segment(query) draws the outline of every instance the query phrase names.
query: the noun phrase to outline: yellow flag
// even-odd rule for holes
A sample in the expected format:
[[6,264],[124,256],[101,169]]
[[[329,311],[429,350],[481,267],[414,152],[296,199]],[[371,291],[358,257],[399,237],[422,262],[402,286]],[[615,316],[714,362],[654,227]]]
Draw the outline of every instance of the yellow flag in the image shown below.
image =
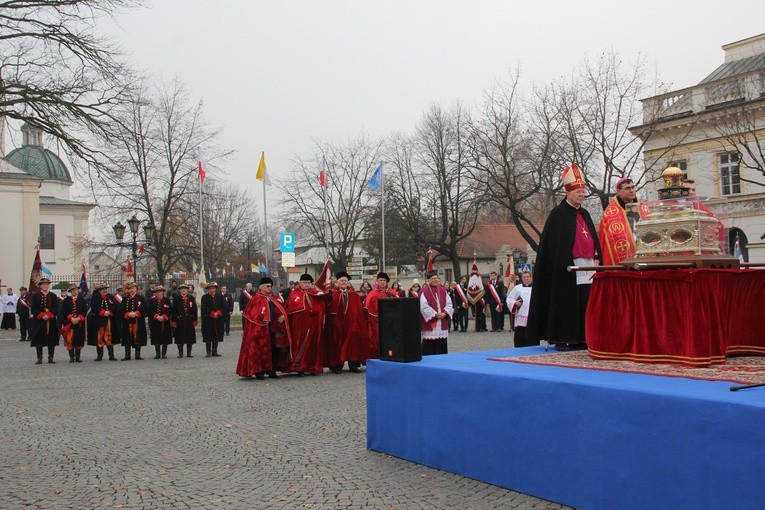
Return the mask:
[[268,175],[266,171],[266,165],[265,161],[264,152],[262,152],[256,176],[256,179],[264,182],[264,185],[270,185],[270,180]]

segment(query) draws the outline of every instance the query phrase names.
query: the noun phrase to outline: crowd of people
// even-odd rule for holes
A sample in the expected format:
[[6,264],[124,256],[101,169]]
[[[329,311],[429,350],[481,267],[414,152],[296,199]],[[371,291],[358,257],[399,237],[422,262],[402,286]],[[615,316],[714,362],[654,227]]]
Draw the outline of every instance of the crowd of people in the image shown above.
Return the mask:
[[[333,279],[322,276],[315,282],[311,275],[303,274],[298,282],[280,292],[274,290],[272,278],[261,278],[256,293],[243,295],[242,303],[244,328],[237,370],[237,375],[259,379],[279,377],[277,372],[305,375],[318,375],[326,368],[335,373],[341,373],[346,363],[350,372],[358,372],[367,360],[379,357],[379,303],[382,298],[415,298],[419,300],[422,355],[447,354],[449,331],[467,331],[470,309],[477,320],[486,306],[492,310],[492,331],[504,331],[504,314],[510,312],[515,318],[516,341],[522,338],[532,281],[530,272],[524,273],[518,287],[525,289],[506,295],[504,283],[493,272],[487,284],[493,288],[494,301],[479,300],[473,303],[467,298],[470,286],[466,277],[459,282],[443,285],[437,272],[431,270],[426,275],[426,284],[421,287],[417,278],[406,292],[396,281],[391,286],[389,276],[384,272],[378,273],[374,283],[354,289],[346,272],[338,272]],[[471,279],[482,281],[474,263]],[[476,320],[476,332],[486,331],[485,325]]]
[[39,291],[29,295],[23,287],[14,302],[21,328],[21,341],[29,341],[36,351],[36,364],[42,364],[45,350],[48,363],[55,364],[55,348],[63,342],[71,363],[82,362],[82,349],[87,345],[96,347],[97,356],[94,361],[102,361],[105,355],[112,361],[118,360],[114,347],[120,347],[125,351],[120,360],[142,360],[142,349],[150,345],[154,347],[154,359],[166,359],[169,345],[176,344],[179,358],[193,357],[192,348],[197,342],[196,327],[201,318],[201,336],[206,348],[206,357],[219,357],[218,346],[230,332],[230,318],[233,311],[233,297],[224,286],[219,290],[216,282],[207,283],[198,304],[195,296],[190,293],[192,286],[186,284],[174,285],[169,297],[164,286],[152,284],[145,294],[140,294],[136,282],[128,282],[115,293],[110,293],[106,284],[96,286],[91,296],[81,296],[79,285],[70,283],[63,298],[50,291],[50,279],[43,277],[38,282]]
[[[448,353],[448,331],[466,332],[472,315],[474,332],[504,332],[506,316],[510,315],[515,348],[551,342],[559,351],[586,348],[585,316],[593,270],[569,271],[568,267],[593,268],[600,263],[617,264],[635,253],[633,230],[636,223],[648,213],[635,196],[635,185],[628,177],[618,180],[615,195],[596,230],[589,213],[583,208],[586,185],[582,171],[574,163],[561,174],[566,196],[551,212],[542,231],[533,274],[525,270],[518,281],[502,279],[493,271],[485,283],[475,263],[468,277],[443,285],[437,272],[429,270],[423,287],[416,278],[407,290],[381,271],[373,284],[365,280],[357,291],[352,287],[348,273],[339,272],[333,280],[327,269],[316,283],[308,273],[285,289],[275,289],[271,278],[263,277],[255,290],[249,282],[239,296],[239,308],[242,312],[243,338],[236,373],[243,377],[279,377],[276,372],[319,375],[325,368],[339,374],[347,363],[350,372],[358,372],[368,359],[379,357],[379,300],[386,298],[418,298],[420,306],[420,325],[423,355]],[[9,287],[0,299],[3,329],[15,329],[18,314],[22,342],[29,337],[39,364],[43,362],[43,349],[47,347],[48,363],[54,363],[55,348],[62,338],[71,362],[80,362],[84,345],[96,346],[96,361],[103,361],[105,349],[109,360],[117,360],[113,347],[120,345],[124,350],[123,360],[142,359],[142,347],[154,345],[156,359],[166,358],[169,344],[176,344],[179,358],[191,357],[199,319],[207,357],[219,356],[218,345],[229,334],[235,299],[224,286],[219,290],[216,282],[207,283],[198,305],[191,286],[174,284],[168,298],[163,286],[151,284],[145,296],[138,293],[136,283],[128,282],[121,293],[110,294],[108,285],[97,286],[90,300],[79,296],[78,285],[72,284],[63,300],[49,291],[50,279],[41,278],[38,291],[30,296],[22,286],[17,297]]]

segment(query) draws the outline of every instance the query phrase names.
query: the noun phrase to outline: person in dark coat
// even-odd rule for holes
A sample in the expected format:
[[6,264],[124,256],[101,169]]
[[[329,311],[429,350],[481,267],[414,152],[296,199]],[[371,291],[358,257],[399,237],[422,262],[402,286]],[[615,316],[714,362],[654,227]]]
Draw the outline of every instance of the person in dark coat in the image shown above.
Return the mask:
[[156,285],[153,290],[153,297],[146,304],[146,310],[149,324],[151,343],[155,348],[155,359],[165,359],[168,345],[173,342],[172,321],[172,307],[171,302],[168,298],[164,297],[165,289],[163,285]]
[[234,310],[234,299],[232,294],[228,292],[226,285],[222,285],[220,290],[220,294],[223,298],[226,304],[226,306],[223,317],[224,325],[224,334],[229,337],[230,331],[230,320]]
[[223,298],[217,291],[218,286],[216,282],[209,282],[205,288],[207,292],[201,297],[202,336],[206,346],[206,357],[215,356],[221,356],[218,352],[218,344],[223,341],[224,325],[223,318],[226,308],[226,304]]
[[184,344],[186,347],[186,353],[187,357],[192,357],[192,348],[196,341],[196,333],[195,328],[197,324],[198,316],[198,310],[195,298],[188,293],[189,289],[189,285],[183,284],[178,287],[179,295],[174,299],[172,307],[172,325],[174,329],[175,342],[178,348],[178,357],[183,359],[184,353]]
[[50,279],[43,277],[38,283],[40,291],[33,294],[30,301],[30,305],[32,317],[30,332],[31,345],[36,348],[37,360],[36,364],[42,364],[43,347],[47,347],[48,363],[54,364],[55,346],[59,345],[59,326],[58,319],[60,307],[59,297],[49,291]]
[[21,336],[20,341],[26,341],[29,327],[30,317],[31,319],[30,312],[29,298],[31,297],[27,292],[27,287],[19,287],[20,296],[17,302],[16,312],[19,317],[19,324]]
[[88,345],[92,345],[97,347],[97,357],[94,361],[100,361],[103,359],[104,347],[106,347],[108,352],[109,360],[114,361],[117,359],[114,353],[114,345],[119,342],[119,323],[118,319],[119,307],[119,303],[112,294],[108,293],[108,285],[104,284],[95,287],[91,300],[91,307],[88,322],[89,331],[87,341]]
[[74,283],[69,286],[69,295],[61,302],[61,314],[60,316],[62,325],[61,332],[64,341],[64,345],[69,353],[70,363],[77,362],[81,362],[81,350],[84,346],[86,342],[86,317],[88,310],[87,301],[83,298],[79,297],[79,285]]
[[[485,295],[488,306],[490,310],[491,324],[491,332],[504,331],[504,307],[506,296],[504,283],[498,277],[497,272],[491,271],[490,278],[487,284],[487,291]],[[496,300],[494,294],[489,290],[488,286],[492,287],[500,299]]]
[[563,180],[567,197],[550,212],[541,236],[533,275],[534,289],[531,301],[526,333],[526,345],[538,345],[542,339],[554,343],[557,350],[565,350],[586,348],[585,327],[585,315],[591,282],[591,272],[568,272],[567,267],[572,265],[589,266],[597,264],[601,259],[601,249],[593,222],[589,214],[582,206],[586,194],[583,174],[576,164],[564,169]]
[[121,343],[125,350],[125,354],[122,361],[131,360],[131,348],[135,348],[135,360],[142,360],[141,353],[141,347],[147,345],[147,334],[145,317],[146,313],[144,296],[137,292],[137,286],[135,282],[130,282],[125,285],[125,289],[127,293],[121,301],[119,314],[121,318],[120,331]]

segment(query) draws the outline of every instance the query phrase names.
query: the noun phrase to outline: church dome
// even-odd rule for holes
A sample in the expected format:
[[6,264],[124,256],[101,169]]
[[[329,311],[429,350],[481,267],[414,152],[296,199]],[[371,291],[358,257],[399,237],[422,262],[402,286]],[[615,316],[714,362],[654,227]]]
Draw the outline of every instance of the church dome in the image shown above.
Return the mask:
[[74,183],[66,166],[60,158],[53,152],[44,148],[42,142],[42,130],[25,123],[22,127],[23,139],[22,147],[12,150],[4,159],[14,166],[33,176],[43,179]]

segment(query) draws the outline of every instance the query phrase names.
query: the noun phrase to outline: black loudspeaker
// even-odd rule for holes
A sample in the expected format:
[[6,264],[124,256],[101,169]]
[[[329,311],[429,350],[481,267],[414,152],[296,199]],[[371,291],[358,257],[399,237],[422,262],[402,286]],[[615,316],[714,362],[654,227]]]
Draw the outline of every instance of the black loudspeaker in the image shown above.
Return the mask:
[[405,362],[420,361],[422,357],[420,322],[420,303],[418,298],[408,297],[406,298],[387,298],[379,299],[378,304],[379,330],[379,358],[383,360]]

